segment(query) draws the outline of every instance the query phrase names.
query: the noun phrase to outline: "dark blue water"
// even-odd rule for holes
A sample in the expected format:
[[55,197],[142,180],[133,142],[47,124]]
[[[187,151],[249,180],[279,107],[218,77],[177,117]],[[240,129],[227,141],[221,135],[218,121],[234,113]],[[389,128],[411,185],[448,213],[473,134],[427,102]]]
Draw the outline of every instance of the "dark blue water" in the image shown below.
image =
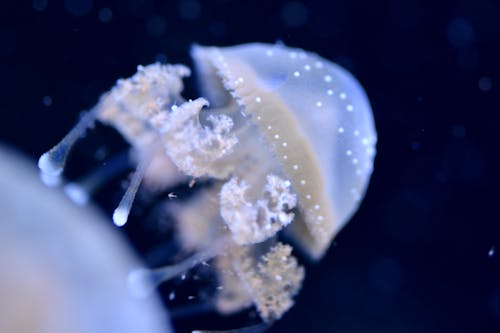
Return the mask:
[[[283,43],[316,52],[351,70],[364,86],[372,104],[379,138],[373,178],[360,210],[337,238],[333,246],[322,262],[307,267],[307,278],[296,305],[283,319],[271,328],[270,332],[385,332],[498,332],[500,328],[500,158],[500,2],[492,0],[458,1],[350,1],[204,1],[198,0],[164,1],[136,0],[116,1],[69,0],[63,1],[35,0],[20,4],[0,3],[0,111],[0,139],[36,158],[64,135],[74,124],[80,111],[93,106],[100,94],[111,87],[117,78],[131,76],[137,65],[160,61],[190,63],[188,52],[191,44],[230,45],[254,41]],[[75,177],[93,165],[95,152],[111,134],[103,130],[92,134],[76,148],[69,177]],[[162,243],[156,233],[136,223],[126,229],[138,250],[144,252],[154,243]],[[229,322],[215,316],[194,314],[175,322],[181,332],[193,327],[194,317],[207,328],[230,328]],[[104,209],[110,212],[121,196],[116,183],[114,188],[102,191],[97,197]],[[196,97],[194,80],[187,87],[187,97]],[[118,150],[123,143],[117,140],[107,149]],[[240,315],[234,322],[244,322]],[[131,217],[138,219],[140,211]]]

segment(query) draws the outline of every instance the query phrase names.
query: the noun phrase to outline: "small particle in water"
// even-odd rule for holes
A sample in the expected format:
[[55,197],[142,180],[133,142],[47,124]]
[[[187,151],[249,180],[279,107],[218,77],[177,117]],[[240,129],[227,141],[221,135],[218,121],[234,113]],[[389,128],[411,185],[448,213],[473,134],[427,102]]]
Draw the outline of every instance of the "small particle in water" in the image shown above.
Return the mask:
[[201,14],[201,11],[202,7],[199,1],[195,0],[182,0],[179,4],[178,10],[181,17],[186,20],[192,21],[198,19]]
[[465,137],[466,133],[466,130],[464,126],[462,125],[455,125],[452,130],[452,135],[456,138],[461,138]]
[[220,21],[215,21],[211,23],[209,27],[209,30],[212,35],[217,38],[222,38],[226,36],[227,34],[227,27],[225,23]]
[[453,47],[458,48],[462,48],[467,46],[473,43],[476,37],[476,33],[474,27],[470,23],[470,22],[462,18],[454,18],[449,24],[447,28],[447,37],[449,42]]
[[48,0],[33,0],[33,5],[32,5],[34,10],[39,11],[43,11],[47,8],[48,2]]
[[112,19],[113,14],[110,8],[104,7],[105,8],[101,8],[98,12],[98,17],[101,22],[105,23],[109,23]]
[[281,11],[281,18],[283,22],[287,27],[294,28],[300,27],[307,23],[308,15],[308,11],[306,6],[302,3],[298,1],[290,1],[284,5]]
[[65,7],[67,11],[70,15],[80,17],[88,15],[92,10],[93,5],[93,1],[91,0],[65,0]]
[[168,299],[171,301],[175,299],[175,291],[171,291],[168,296]]
[[152,16],[147,20],[146,25],[146,30],[148,34],[152,37],[160,37],[164,35],[166,31],[167,23],[165,17],[161,16]]
[[102,146],[96,150],[95,155],[94,155],[96,159],[100,161],[104,161],[103,164],[104,165],[106,165],[108,163],[105,161],[104,160],[109,154],[108,148],[104,146]]
[[162,53],[159,53],[155,55],[155,61],[163,64],[167,63],[168,59],[166,55]]
[[495,253],[495,247],[494,245],[492,246],[491,247],[488,252],[488,256],[491,257],[493,257]]
[[411,149],[414,151],[419,151],[421,147],[421,143],[417,141],[415,141],[411,143]]
[[371,287],[377,292],[384,295],[393,295],[397,294],[404,284],[405,276],[403,269],[400,263],[393,258],[383,257],[375,260],[372,265],[369,275],[369,282]]
[[478,82],[479,89],[484,92],[487,92],[491,90],[492,88],[492,81],[490,77],[481,77]]
[[42,102],[44,106],[48,107],[52,105],[52,98],[49,96],[45,96],[42,98]]
[[177,195],[175,193],[171,192],[169,194],[168,192],[168,197],[169,199],[173,199],[177,198]]

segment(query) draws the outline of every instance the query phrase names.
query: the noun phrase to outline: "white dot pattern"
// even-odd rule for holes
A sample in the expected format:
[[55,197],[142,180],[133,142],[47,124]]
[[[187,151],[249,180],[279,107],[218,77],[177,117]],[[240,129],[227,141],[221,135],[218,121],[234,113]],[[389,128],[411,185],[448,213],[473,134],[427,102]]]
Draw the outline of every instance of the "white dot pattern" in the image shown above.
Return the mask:
[[[347,72],[314,54],[278,45],[267,46],[258,43],[255,48],[260,50],[264,60],[273,63],[260,66],[259,52],[253,52],[247,55],[237,50],[227,54],[242,56],[246,63],[256,67],[257,76],[265,83],[270,82],[269,86],[250,95],[253,102],[258,105],[267,106],[266,101],[271,100],[266,96],[277,91],[281,100],[293,108],[297,108],[293,112],[302,131],[300,135],[309,138],[312,149],[323,149],[315,157],[325,176],[326,193],[311,192],[315,183],[308,173],[307,160],[303,160],[295,147],[297,134],[292,133],[273,121],[276,117],[274,108],[268,108],[272,113],[263,113],[255,117],[271,142],[273,149],[277,151],[291,180],[294,190],[299,191],[299,203],[312,222],[324,229],[331,221],[330,203],[335,207],[334,211],[340,221],[336,227],[331,226],[326,228],[337,228],[346,222],[343,216],[351,216],[350,212],[357,207],[356,202],[363,196],[373,165],[372,160],[375,154],[376,135],[373,126],[370,109],[361,87]],[[245,97],[249,90],[249,80],[242,75],[238,75],[236,70],[232,77],[238,93],[239,89],[247,91]],[[331,198],[331,202],[325,204],[322,198],[326,195]],[[306,207],[301,200],[309,202]],[[266,71],[272,67],[271,73]],[[314,236],[321,238],[318,233]]]

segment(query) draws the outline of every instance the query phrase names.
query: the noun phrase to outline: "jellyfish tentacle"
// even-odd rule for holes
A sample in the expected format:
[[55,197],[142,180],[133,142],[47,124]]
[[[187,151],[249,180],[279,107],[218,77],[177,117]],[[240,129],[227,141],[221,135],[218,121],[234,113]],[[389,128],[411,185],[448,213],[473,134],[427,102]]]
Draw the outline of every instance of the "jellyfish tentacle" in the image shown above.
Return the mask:
[[[84,113],[82,117],[69,133],[57,144],[39,158],[38,165],[41,172],[42,180],[46,177],[51,178],[58,178],[61,176],[65,166],[67,158],[76,141],[84,135],[88,128],[92,127],[96,119],[97,112],[96,108]],[[46,182],[46,186],[50,184]]]
[[294,214],[288,211],[295,207],[297,203],[297,198],[295,194],[291,192],[291,182],[271,174],[266,176],[266,183],[259,199],[253,204],[248,201],[245,196],[250,187],[244,179],[240,181],[235,177],[232,178],[222,186],[220,197],[220,210],[222,218],[230,230],[233,238],[236,243],[241,245],[259,243],[273,236],[283,228],[292,222]]
[[138,166],[144,158],[148,168],[142,171],[146,187],[154,190],[163,189],[168,186],[181,182],[183,178],[166,155],[161,149],[156,149],[152,155],[150,146],[156,146],[159,139],[156,129],[151,123],[151,118],[163,113],[174,104],[185,101],[180,94],[184,88],[182,79],[190,75],[190,69],[180,64],[165,64],[156,63],[145,66],[138,66],[135,74],[128,78],[118,80],[115,86],[101,97],[96,107],[98,111],[98,120],[104,124],[114,127],[132,147]]
[[136,169],[132,175],[132,178],[130,184],[117,207],[114,211],[113,216],[113,221],[116,226],[121,227],[127,223],[130,210],[135,199],[135,196],[144,177],[145,173],[153,158],[157,153],[159,149],[158,145],[154,145],[149,151],[145,152],[145,157],[141,159]]
[[227,237],[221,237],[213,242],[210,247],[200,251],[185,259],[184,260],[172,265],[168,265],[152,269],[140,268],[129,272],[127,283],[130,291],[133,295],[140,297],[147,297],[160,285],[165,282],[182,275],[203,262],[211,260],[227,250],[228,245],[229,243]]
[[64,187],[64,191],[71,200],[78,205],[83,206],[87,204],[89,199],[96,191],[113,178],[125,172],[130,166],[129,152],[121,152],[78,180],[67,183]]
[[264,322],[257,324],[253,325],[239,328],[235,329],[223,330],[195,330],[191,332],[193,333],[261,333],[265,331],[270,327],[272,323],[268,322]]

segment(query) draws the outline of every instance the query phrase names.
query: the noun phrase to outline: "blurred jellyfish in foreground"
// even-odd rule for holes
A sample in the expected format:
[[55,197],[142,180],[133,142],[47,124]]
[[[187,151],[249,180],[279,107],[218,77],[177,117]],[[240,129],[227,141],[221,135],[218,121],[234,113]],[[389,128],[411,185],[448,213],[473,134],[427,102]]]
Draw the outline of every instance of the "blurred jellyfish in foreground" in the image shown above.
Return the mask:
[[304,269],[292,253],[292,246],[284,243],[284,238],[308,257],[317,260],[323,256],[335,236],[357,209],[367,187],[372,171],[377,139],[370,105],[360,84],[345,70],[315,54],[277,44],[247,44],[233,47],[193,47],[192,52],[202,97],[191,100],[182,98],[183,80],[191,71],[183,65],[164,65],[158,63],[139,68],[134,76],[119,81],[61,142],[40,158],[39,165],[44,179],[56,179],[62,175],[67,155],[72,145],[96,119],[117,129],[130,144],[135,154],[138,165],[129,188],[114,213],[113,222],[122,227],[127,221],[134,197],[143,178],[146,186],[164,188],[191,179],[211,182],[185,201],[167,201],[164,205],[175,217],[175,228],[180,246],[194,255],[175,265],[133,275],[138,287],[141,275],[153,274],[157,281],[164,281],[184,273],[201,262],[211,261],[219,285],[212,304],[219,313],[230,314],[254,305],[265,324],[280,318],[293,304],[293,297],[300,289],[304,276]]
[[168,314],[154,294],[146,300],[132,297],[127,287],[128,272],[139,267],[139,262],[123,240],[107,225],[101,216],[91,209],[84,210],[76,206],[63,195],[42,186],[32,165],[12,152],[0,147],[0,210],[2,214],[0,221],[0,332],[11,333],[64,333],[71,332],[80,333],[147,332],[162,333],[173,332],[169,329]]

